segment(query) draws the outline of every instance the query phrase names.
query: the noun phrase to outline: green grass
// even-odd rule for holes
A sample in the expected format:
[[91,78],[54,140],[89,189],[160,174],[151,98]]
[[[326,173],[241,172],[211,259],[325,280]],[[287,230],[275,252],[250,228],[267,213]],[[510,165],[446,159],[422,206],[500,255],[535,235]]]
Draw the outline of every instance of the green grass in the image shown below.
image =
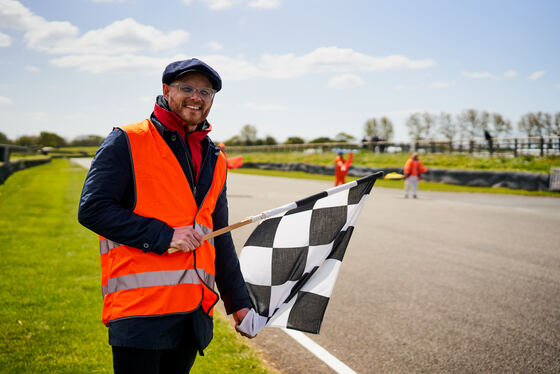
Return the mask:
[[[450,192],[473,193],[486,193],[509,194],[536,196],[545,196],[560,197],[560,193],[556,192],[542,191],[535,191],[515,190],[501,187],[497,188],[491,187],[474,187],[454,185],[432,182],[421,181],[419,185],[419,189],[427,191],[441,191]],[[229,170],[229,172],[241,174],[250,174],[277,177],[283,177],[299,179],[305,179],[324,180],[334,182],[334,176],[326,175],[314,174],[298,171],[288,171],[266,170],[246,168]],[[404,180],[378,180],[375,185],[378,187],[404,189]],[[347,182],[357,179],[356,177],[346,177]]]
[[[458,169],[508,171],[523,171],[545,173],[549,173],[551,167],[560,167],[560,156],[551,156],[545,157],[531,156],[507,157],[503,156],[487,157],[479,157],[470,155],[450,154],[421,154],[420,158],[425,166],[429,168],[441,168]],[[288,163],[305,163],[323,165],[332,165],[335,157],[334,153],[307,154],[302,152],[290,152],[282,153],[263,152],[259,153],[242,153],[244,162],[254,162],[261,163],[265,162]],[[354,155],[354,165],[373,167],[402,168],[411,154],[406,153],[386,154],[374,153],[367,151],[361,151]],[[227,154],[231,156],[240,155],[235,153]]]
[[[86,173],[84,169],[71,165],[68,160],[56,159],[47,164],[28,169],[12,174],[0,188],[0,236],[1,250],[0,275],[0,373],[112,373],[111,349],[107,342],[107,330],[100,320],[101,312],[101,299],[98,245],[96,235],[79,225],[76,218],[79,196]],[[273,371],[266,368],[255,351],[238,336],[224,318],[217,315],[214,340],[206,352],[206,356],[197,358],[193,373],[268,373]]]

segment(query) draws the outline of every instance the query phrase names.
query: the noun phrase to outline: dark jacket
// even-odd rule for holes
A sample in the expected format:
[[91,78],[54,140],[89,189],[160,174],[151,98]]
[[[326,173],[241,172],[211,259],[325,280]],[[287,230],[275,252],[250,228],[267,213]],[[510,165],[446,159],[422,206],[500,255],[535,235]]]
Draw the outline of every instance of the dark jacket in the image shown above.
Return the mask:
[[[108,136],[98,150],[93,160],[84,184],[79,207],[78,218],[80,223],[96,233],[114,241],[147,251],[151,251],[160,254],[166,251],[172,238],[173,229],[165,223],[154,218],[144,217],[134,213],[135,199],[135,187],[127,136],[121,129],[115,128]],[[205,347],[211,337],[212,325],[199,309],[191,314],[156,317],[129,318],[109,323],[109,344],[117,346],[123,346],[147,349],[170,349],[178,345],[185,331],[194,330],[201,350]],[[220,149],[206,135],[202,141],[202,162],[197,181],[195,180],[189,147],[187,142],[178,133],[167,128],[152,114],[150,119],[174,154],[179,162],[191,187],[196,202],[199,207],[210,187],[217,158]],[[216,259],[216,283],[228,314],[251,305],[240,269],[238,259],[230,233],[215,237]],[[228,206],[225,184],[212,215],[215,231],[228,225]],[[163,97],[159,95],[156,104],[169,111],[167,103]],[[195,131],[209,131],[210,125],[205,121]],[[194,133],[187,133],[187,137]]]

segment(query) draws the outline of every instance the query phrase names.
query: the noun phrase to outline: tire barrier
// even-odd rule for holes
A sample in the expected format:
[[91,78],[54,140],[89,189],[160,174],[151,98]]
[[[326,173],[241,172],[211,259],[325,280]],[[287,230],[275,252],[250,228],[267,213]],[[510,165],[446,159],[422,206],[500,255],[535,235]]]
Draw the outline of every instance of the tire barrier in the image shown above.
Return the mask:
[[0,166],[0,184],[3,184],[6,179],[12,174],[17,171],[25,169],[31,167],[36,166],[50,162],[51,160],[49,157],[44,159],[39,159],[21,160],[9,162],[4,164]]
[[[478,187],[504,187],[512,189],[518,189],[530,191],[549,191],[550,174],[525,172],[464,170],[448,169],[439,169],[429,168],[429,173],[422,175],[422,179],[427,181],[458,185]],[[252,168],[266,170],[295,171],[300,171],[313,174],[330,175],[334,175],[334,166],[326,166],[298,163],[253,163],[247,162],[241,168]],[[377,168],[358,166],[352,165],[347,176],[361,177],[378,171],[382,171],[386,174],[393,172],[403,173],[403,168]]]

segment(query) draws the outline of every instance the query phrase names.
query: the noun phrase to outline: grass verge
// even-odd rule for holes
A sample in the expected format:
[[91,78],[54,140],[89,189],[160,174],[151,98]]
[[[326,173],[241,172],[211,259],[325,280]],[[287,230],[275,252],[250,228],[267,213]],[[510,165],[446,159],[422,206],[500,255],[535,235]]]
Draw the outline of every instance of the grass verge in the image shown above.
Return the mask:
[[[560,167],[560,156],[552,156],[542,157],[526,155],[517,157],[496,155],[492,157],[486,156],[478,156],[466,154],[447,154],[420,154],[420,159],[427,168],[457,169],[470,170],[515,171],[522,171],[544,173],[549,173],[551,167]],[[302,152],[293,152],[273,153],[262,152],[258,153],[242,153],[244,162],[304,163],[322,165],[332,165],[336,155],[331,152],[309,154]],[[409,157],[410,153],[375,153],[367,151],[360,151],[354,155],[354,165],[370,167],[402,168]],[[227,154],[231,157],[241,155],[235,153]]]
[[[56,159],[49,163],[14,173],[0,188],[0,240],[1,246],[0,280],[0,373],[112,373],[112,356],[107,340],[107,329],[100,321],[101,307],[100,275],[97,237],[77,222],[77,206],[86,170],[70,164],[68,160]],[[206,357],[198,357],[192,373],[273,373],[265,366],[254,349],[235,333],[223,316],[216,315],[215,339],[206,352]]]
[[[454,185],[432,182],[421,181],[419,185],[419,189],[427,191],[462,192],[463,193],[482,193],[509,194],[533,196],[539,196],[560,197],[560,193],[556,192],[542,191],[534,191],[516,190],[500,187],[496,188],[492,187],[474,187]],[[298,171],[288,171],[266,170],[247,168],[230,170],[229,172],[241,174],[250,174],[277,177],[282,177],[300,179],[305,179],[324,180],[334,182],[334,176],[314,174]],[[404,188],[404,181],[400,180],[378,180],[375,187],[380,187],[402,189]],[[347,182],[357,179],[356,177],[346,177]]]

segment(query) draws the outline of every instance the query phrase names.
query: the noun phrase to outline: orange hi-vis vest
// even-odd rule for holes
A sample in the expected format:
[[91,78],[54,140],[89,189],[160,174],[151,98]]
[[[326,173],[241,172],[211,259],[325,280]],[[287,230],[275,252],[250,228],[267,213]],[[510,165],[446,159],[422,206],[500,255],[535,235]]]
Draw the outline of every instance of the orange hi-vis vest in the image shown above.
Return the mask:
[[426,172],[427,170],[423,165],[420,160],[415,160],[411,158],[409,158],[405,164],[405,166],[403,171],[405,174],[409,174],[412,176],[416,176],[420,179],[421,178],[421,174]]
[[[213,316],[213,306],[218,302],[218,294],[214,291],[215,271],[215,251],[213,239],[207,240],[193,252],[180,252],[159,254],[152,252],[147,252],[100,237],[101,270],[103,301],[102,321],[107,325],[112,321],[122,318],[156,316],[191,312],[201,306],[208,315]],[[133,167],[136,197],[134,213],[147,217],[152,217],[167,223],[171,227],[193,226],[201,235],[213,231],[212,213],[225,182],[227,168],[225,158],[221,152],[215,167],[212,184],[200,207],[196,203],[188,181],[177,159],[157,130],[149,120],[121,127],[127,134]]]

